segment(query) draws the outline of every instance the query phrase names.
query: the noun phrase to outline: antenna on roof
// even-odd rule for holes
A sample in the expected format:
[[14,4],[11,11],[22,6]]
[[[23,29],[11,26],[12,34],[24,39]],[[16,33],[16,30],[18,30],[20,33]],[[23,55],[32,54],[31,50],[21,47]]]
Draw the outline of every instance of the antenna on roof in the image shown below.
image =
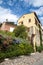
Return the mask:
[[6,19],[6,22],[8,22],[8,19]]

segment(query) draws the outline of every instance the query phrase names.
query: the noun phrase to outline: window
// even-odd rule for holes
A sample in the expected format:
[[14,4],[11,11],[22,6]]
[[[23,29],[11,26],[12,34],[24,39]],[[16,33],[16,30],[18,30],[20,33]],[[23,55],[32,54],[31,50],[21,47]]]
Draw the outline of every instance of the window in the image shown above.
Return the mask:
[[10,27],[10,32],[13,32],[14,28],[12,27]]
[[37,20],[35,18],[35,23],[37,26]]
[[25,18],[25,16],[22,17]]
[[29,22],[31,22],[31,19],[29,19]]
[[23,21],[20,23],[23,24]]

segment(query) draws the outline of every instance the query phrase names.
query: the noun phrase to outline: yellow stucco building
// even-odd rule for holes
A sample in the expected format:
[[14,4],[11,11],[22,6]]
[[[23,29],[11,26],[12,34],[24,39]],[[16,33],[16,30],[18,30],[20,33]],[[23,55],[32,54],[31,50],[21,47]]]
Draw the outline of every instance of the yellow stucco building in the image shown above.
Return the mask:
[[21,24],[27,27],[28,28],[27,32],[28,30],[28,39],[32,40],[31,41],[32,44],[33,42],[34,48],[35,50],[35,45],[40,46],[40,36],[39,29],[41,26],[41,24],[35,12],[32,13],[23,15],[24,16],[20,17],[18,21],[18,25],[22,25]]
[[43,44],[43,25],[42,27],[42,46]]

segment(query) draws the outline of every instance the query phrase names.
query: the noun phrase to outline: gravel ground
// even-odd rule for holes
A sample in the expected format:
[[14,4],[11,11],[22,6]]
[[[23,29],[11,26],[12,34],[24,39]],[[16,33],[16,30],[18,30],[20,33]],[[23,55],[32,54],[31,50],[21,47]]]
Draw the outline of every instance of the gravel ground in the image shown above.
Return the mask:
[[31,54],[31,56],[20,56],[14,59],[7,59],[1,63],[0,64],[1,65],[34,65],[34,63],[39,62],[42,58],[43,60],[43,52],[41,53],[36,52],[35,54]]

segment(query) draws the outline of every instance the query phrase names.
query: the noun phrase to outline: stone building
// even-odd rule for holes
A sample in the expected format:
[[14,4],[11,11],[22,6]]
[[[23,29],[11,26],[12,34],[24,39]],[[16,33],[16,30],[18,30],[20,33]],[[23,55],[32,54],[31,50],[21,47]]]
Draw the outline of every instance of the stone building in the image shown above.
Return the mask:
[[13,31],[17,25],[15,24],[13,23],[15,22],[9,22],[6,18],[6,21],[2,23],[1,28],[0,26],[0,30],[6,31],[13,32]]
[[40,46],[40,34],[39,29],[41,28],[41,24],[35,12],[32,13],[23,15],[23,16],[19,18],[18,23],[18,25],[22,25],[26,26],[28,30],[27,29],[28,33],[28,40],[30,37],[31,42],[34,46],[34,50],[35,49],[35,45]]
[[42,27],[42,45],[43,43],[43,25]]

